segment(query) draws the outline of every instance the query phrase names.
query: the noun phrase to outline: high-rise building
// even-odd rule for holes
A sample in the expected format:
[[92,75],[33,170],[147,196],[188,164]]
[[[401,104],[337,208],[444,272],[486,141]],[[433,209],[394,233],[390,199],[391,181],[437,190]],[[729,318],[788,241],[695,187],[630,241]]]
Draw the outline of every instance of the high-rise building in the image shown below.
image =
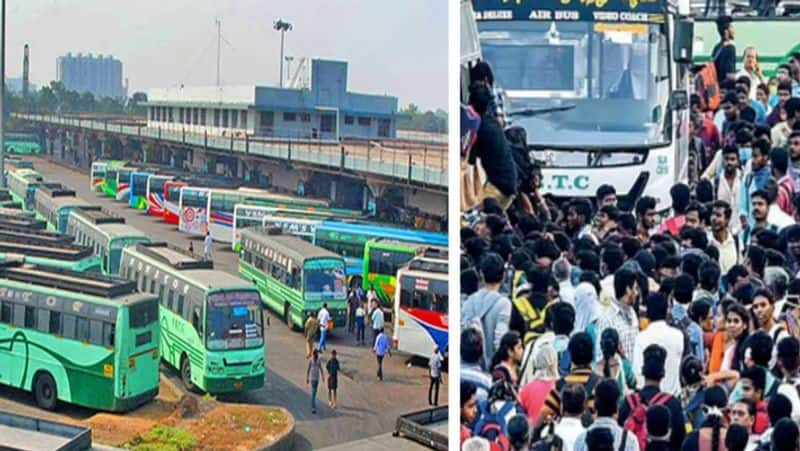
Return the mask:
[[110,55],[105,56],[88,54],[89,55],[80,54],[74,55],[70,53],[57,58],[57,79],[64,85],[66,89],[81,92],[90,92],[96,97],[127,98],[126,88],[123,84],[122,67],[122,62]]

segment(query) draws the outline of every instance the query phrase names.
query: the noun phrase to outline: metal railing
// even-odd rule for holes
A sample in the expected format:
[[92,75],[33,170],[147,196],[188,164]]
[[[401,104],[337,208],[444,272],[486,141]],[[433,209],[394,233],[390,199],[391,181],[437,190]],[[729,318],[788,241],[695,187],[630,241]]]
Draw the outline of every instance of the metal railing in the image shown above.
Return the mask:
[[387,177],[413,185],[419,185],[446,189],[448,181],[447,170],[447,146],[434,144],[424,145],[402,144],[364,140],[349,140],[341,142],[329,140],[312,140],[224,136],[180,130],[118,124],[82,118],[67,118],[59,116],[11,113],[15,117],[31,121],[62,125],[139,137],[144,137],[188,145],[202,146],[210,150],[254,155],[303,163],[334,169]]

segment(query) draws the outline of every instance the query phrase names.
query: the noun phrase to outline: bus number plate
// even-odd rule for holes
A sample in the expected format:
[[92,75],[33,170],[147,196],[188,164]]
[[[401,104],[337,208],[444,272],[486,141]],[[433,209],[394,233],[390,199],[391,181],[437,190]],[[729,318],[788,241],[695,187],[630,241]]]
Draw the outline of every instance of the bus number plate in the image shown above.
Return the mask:
[[243,387],[243,382],[241,381],[235,381],[233,384],[234,388],[238,390],[241,390]]

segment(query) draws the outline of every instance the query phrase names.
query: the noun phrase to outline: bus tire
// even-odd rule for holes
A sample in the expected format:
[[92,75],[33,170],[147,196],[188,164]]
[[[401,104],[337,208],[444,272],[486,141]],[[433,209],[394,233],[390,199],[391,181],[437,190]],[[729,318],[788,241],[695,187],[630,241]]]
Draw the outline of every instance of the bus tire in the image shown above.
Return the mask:
[[195,392],[197,391],[196,387],[191,380],[191,365],[187,355],[185,353],[181,356],[180,373],[181,379],[184,386],[189,392]]
[[33,393],[36,404],[41,408],[50,411],[55,409],[57,402],[57,386],[53,377],[47,372],[38,372],[35,377],[34,382]]

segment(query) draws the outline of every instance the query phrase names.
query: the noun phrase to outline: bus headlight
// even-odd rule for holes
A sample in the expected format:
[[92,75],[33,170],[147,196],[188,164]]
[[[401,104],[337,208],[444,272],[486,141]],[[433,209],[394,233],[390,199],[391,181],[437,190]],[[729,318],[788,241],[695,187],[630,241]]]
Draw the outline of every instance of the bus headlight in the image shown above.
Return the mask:
[[254,363],[252,369],[253,371],[257,371],[264,368],[264,361],[263,356],[262,358],[258,358]]

